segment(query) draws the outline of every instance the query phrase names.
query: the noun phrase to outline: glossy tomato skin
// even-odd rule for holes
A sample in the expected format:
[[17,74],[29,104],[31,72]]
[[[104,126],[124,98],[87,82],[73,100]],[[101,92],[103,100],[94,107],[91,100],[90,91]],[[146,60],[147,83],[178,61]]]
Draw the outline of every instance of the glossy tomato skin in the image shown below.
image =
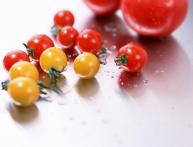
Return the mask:
[[48,36],[44,34],[40,34],[36,35],[29,39],[28,43],[27,44],[28,48],[33,49],[34,53],[34,58],[35,60],[39,60],[40,56],[44,50],[48,49],[46,48],[54,47],[54,43],[52,39]]
[[61,71],[65,71],[64,70],[67,65],[67,57],[65,53],[60,49],[58,48],[52,47],[50,48],[49,48],[43,52],[40,58],[40,65],[43,71],[47,73],[49,73],[49,71],[52,67],[53,68],[57,70],[63,72]]
[[100,63],[98,59],[94,54],[86,52],[85,52],[81,54],[74,60],[73,66],[75,73],[80,77],[84,79],[89,79],[94,77],[97,73],[100,67]]
[[72,12],[68,10],[61,10],[57,12],[54,16],[54,25],[60,28],[64,27],[65,26],[73,26],[75,20],[74,16]]
[[103,42],[103,39],[101,34],[95,30],[91,29],[86,29],[81,32],[80,33],[77,39],[77,44],[81,52],[89,52],[95,54],[96,54],[101,50]]
[[119,9],[120,5],[120,0],[84,0],[84,1],[89,8],[97,15],[109,15],[114,13]]
[[127,58],[128,59],[126,63],[121,65],[122,69],[123,69],[128,72],[131,73],[136,73],[141,71],[147,62],[148,60],[148,55],[146,51],[142,47],[135,43],[130,43],[124,46],[118,51],[117,58],[121,57],[121,56],[125,55]]
[[122,0],[121,8],[122,10],[123,15],[127,23],[131,28],[137,32],[142,35],[152,36],[159,37],[164,37],[169,35],[181,25],[184,20],[187,13],[188,7],[188,1],[186,0],[169,0],[171,1],[165,0],[140,0],[142,1],[136,0]]
[[38,80],[39,78],[39,73],[35,65],[25,61],[21,61],[16,63],[10,68],[9,72],[9,76],[10,80],[13,80],[19,77],[26,77],[30,78],[34,80]]
[[66,49],[73,48],[76,44],[77,37],[78,35],[78,31],[74,28],[70,26],[65,26],[67,27],[63,27],[57,36],[57,40],[58,42],[62,47],[62,48]]
[[25,61],[30,62],[29,55],[28,57],[27,53],[21,50],[15,50],[8,52],[5,56],[3,60],[4,67],[8,72],[12,66],[13,65],[17,62],[21,61]]
[[17,78],[11,81],[10,82],[8,85],[8,92],[11,97],[12,100],[15,105],[25,107],[32,105],[38,100],[40,93],[39,86],[38,88],[37,82],[29,78],[25,77],[19,77],[21,78]]

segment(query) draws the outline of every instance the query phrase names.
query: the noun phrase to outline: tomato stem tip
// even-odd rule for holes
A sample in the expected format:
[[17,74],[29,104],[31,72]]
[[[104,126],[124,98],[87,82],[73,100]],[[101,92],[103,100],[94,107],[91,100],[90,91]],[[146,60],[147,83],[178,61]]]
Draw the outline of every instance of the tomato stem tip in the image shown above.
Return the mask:
[[56,83],[56,80],[59,78],[62,71],[60,71],[52,67],[52,68],[49,69],[48,73],[50,77],[51,81],[54,81],[52,82]]
[[27,44],[23,43],[24,47],[25,47],[28,54],[33,60],[34,58],[34,49],[29,48]]
[[51,27],[51,33],[53,37],[56,37],[59,33],[61,30],[60,28],[54,25],[54,26]]
[[1,81],[1,85],[2,89],[0,90],[4,90],[7,91],[8,87],[9,80],[7,80],[2,82]]
[[117,59],[114,60],[117,66],[120,66],[128,63],[128,57],[124,54],[122,55],[115,58]]

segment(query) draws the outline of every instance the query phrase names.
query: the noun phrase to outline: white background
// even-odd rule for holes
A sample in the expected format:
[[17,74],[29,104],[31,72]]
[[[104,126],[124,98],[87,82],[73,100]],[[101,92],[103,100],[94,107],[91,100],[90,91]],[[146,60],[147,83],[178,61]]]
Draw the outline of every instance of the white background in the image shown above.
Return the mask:
[[[192,50],[193,44],[192,40],[193,36],[193,32],[192,25],[193,21],[192,10],[192,6],[186,21],[180,29],[173,34],[173,40],[158,46],[158,52],[155,53],[160,55],[160,59],[164,59],[163,62],[154,58],[158,57],[151,54],[150,59],[156,61],[149,64],[143,73],[143,78],[149,81],[146,85],[142,84],[139,89],[134,83],[134,88],[129,91],[124,91],[117,85],[117,77],[120,72],[111,62],[102,67],[95,80],[82,84],[74,74],[69,64],[68,70],[65,74],[67,80],[63,89],[66,93],[64,97],[60,97],[52,93],[52,102],[39,101],[35,106],[25,109],[19,109],[10,104],[9,97],[6,92],[0,91],[0,147],[27,147],[42,146],[51,147],[55,146],[60,147],[133,147],[193,147],[193,141],[193,67],[192,69],[193,54]],[[0,48],[1,52],[0,57],[1,62],[5,53],[10,50],[23,48],[22,43],[27,41],[28,38],[35,34],[44,33],[49,34],[49,29],[52,24],[52,18],[54,13],[61,9],[69,9],[75,14],[76,20],[75,26],[79,29],[83,28],[85,23],[92,14],[84,5],[80,0],[19,0],[15,1],[11,0],[0,0]],[[6,80],[7,74],[0,64],[0,80]],[[118,16],[121,16],[119,11]],[[115,76],[115,78],[110,77]]]

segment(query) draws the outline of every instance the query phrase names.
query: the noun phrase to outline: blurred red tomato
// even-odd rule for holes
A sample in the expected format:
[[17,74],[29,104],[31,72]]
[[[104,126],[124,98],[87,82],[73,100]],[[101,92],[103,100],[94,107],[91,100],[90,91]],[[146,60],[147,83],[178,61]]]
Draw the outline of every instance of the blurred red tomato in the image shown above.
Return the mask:
[[170,34],[182,24],[187,13],[188,7],[188,1],[186,0],[122,0],[121,7],[123,14],[124,17],[129,26],[133,29],[140,34],[144,35],[160,37],[168,36]]
[[120,0],[84,0],[84,1],[89,8],[97,15],[108,15],[112,14],[117,11],[120,6]]

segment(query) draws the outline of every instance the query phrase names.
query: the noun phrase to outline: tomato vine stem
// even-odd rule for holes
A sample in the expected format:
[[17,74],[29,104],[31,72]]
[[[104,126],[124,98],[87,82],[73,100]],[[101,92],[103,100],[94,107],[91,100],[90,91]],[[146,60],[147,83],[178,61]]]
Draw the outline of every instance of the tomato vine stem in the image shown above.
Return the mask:
[[24,47],[25,47],[28,54],[33,60],[34,58],[34,49],[29,48],[27,44],[23,43]]

